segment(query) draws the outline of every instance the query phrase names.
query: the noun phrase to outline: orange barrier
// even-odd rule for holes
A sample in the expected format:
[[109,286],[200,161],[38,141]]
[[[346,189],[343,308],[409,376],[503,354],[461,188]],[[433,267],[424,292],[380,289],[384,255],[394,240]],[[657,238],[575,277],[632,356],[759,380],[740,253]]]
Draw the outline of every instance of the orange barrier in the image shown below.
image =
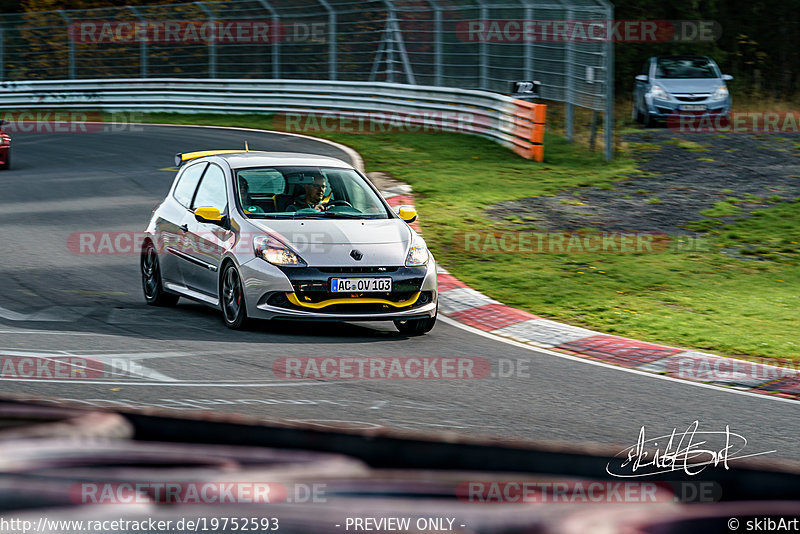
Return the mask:
[[546,116],[546,105],[533,103],[518,99],[514,99],[513,103],[516,107],[513,131],[514,138],[512,150],[526,159],[533,159],[538,162],[542,162],[544,155],[544,135]]

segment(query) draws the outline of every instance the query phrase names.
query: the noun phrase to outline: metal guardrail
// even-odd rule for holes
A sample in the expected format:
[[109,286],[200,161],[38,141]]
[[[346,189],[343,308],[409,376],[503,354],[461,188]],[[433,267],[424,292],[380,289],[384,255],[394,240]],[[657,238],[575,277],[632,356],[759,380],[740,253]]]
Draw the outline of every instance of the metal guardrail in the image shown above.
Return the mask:
[[[436,130],[474,134],[493,140],[527,158],[542,161],[543,153],[542,146],[544,107],[495,93],[482,91],[401,84],[308,80],[263,80],[163,78],[143,79],[54,80],[0,83],[0,110],[63,109],[100,110],[110,112],[174,112],[271,113],[347,117],[369,121],[385,120],[390,124],[400,122],[409,130],[434,122]],[[531,106],[541,108],[535,119]]]

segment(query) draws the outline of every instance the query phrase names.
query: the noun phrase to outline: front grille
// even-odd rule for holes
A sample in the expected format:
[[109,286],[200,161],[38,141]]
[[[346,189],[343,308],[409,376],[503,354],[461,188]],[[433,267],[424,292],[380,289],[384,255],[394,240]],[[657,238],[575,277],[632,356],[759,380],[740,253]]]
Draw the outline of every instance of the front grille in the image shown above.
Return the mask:
[[399,267],[361,267],[355,266],[351,267],[318,267],[318,271],[325,273],[332,273],[336,274],[347,273],[383,273],[396,272]]
[[684,102],[698,102],[706,100],[709,96],[709,94],[674,94],[673,96],[678,100]]

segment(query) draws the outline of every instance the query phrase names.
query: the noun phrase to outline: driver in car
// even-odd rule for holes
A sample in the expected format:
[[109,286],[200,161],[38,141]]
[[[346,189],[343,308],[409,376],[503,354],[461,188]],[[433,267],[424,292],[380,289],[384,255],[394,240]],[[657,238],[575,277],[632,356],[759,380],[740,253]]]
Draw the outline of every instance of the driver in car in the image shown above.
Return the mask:
[[322,202],[325,196],[326,185],[325,180],[322,176],[315,176],[314,183],[304,184],[305,193],[297,197],[287,209],[287,211],[295,211],[301,209],[314,209],[320,211],[325,211],[325,206]]

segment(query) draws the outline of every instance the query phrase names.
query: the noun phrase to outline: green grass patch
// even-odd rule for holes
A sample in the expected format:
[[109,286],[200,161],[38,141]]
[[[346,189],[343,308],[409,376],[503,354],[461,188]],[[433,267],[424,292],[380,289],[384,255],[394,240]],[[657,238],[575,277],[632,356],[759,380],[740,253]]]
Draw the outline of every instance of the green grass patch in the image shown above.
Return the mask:
[[[368,171],[382,171],[413,185],[425,239],[441,264],[471,286],[500,301],[557,320],[614,334],[732,355],[800,359],[800,343],[795,332],[800,321],[800,279],[798,203],[777,202],[730,226],[714,218],[692,223],[720,234],[702,242],[686,239],[671,242],[669,249],[638,254],[609,251],[597,253],[497,253],[481,250],[464,250],[466,242],[458,237],[466,232],[505,231],[533,235],[531,230],[509,228],[509,224],[538,222],[531,213],[507,214],[510,219],[495,221],[487,218],[485,208],[502,202],[536,196],[550,196],[588,186],[601,186],[644,175],[625,153],[613,162],[550,133],[545,136],[545,163],[531,162],[490,141],[469,135],[393,133],[366,135],[325,134],[319,135],[353,147],[364,157]],[[143,121],[270,128],[272,118],[260,115],[146,114]],[[729,198],[706,211],[715,218],[739,214],[741,208]],[[681,141],[681,148],[701,152],[707,150],[696,143]],[[727,249],[750,250],[752,255],[722,253]],[[204,146],[197,149],[236,148]]]
[[719,233],[718,240],[720,246],[733,249],[739,249],[740,254],[783,263],[793,264],[800,263],[800,202],[782,202],[755,212],[751,216],[732,225],[725,226]]
[[[741,212],[741,208],[728,200],[722,201],[715,203],[713,208],[700,211],[701,214],[708,217],[720,218],[733,216]],[[738,202],[738,198],[734,200]]]
[[692,152],[707,152],[711,150],[709,148],[694,141],[676,138],[672,138],[664,143],[672,144],[684,150]]

